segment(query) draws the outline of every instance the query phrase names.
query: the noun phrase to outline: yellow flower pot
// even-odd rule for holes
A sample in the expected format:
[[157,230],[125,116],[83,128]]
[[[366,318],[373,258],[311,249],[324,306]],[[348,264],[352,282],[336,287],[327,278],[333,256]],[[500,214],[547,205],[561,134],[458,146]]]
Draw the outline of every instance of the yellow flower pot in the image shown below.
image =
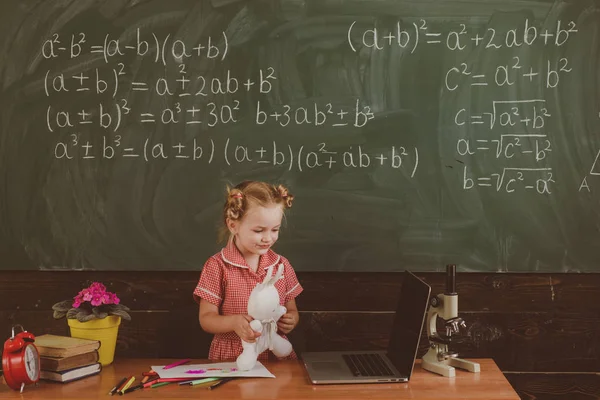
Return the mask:
[[94,319],[85,322],[81,322],[76,319],[67,319],[72,337],[85,339],[98,340],[101,344],[99,350],[99,362],[104,366],[110,365],[114,359],[118,330],[121,320],[121,316],[108,316],[102,319]]

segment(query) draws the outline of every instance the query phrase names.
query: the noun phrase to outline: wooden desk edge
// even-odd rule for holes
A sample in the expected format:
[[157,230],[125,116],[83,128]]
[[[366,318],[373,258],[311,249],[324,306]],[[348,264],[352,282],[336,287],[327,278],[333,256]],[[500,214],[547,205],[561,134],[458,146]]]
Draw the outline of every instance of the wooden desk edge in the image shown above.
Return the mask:
[[[411,398],[432,400],[441,398],[454,399],[519,399],[518,395],[492,359],[470,359],[481,364],[481,373],[474,373],[458,370],[456,378],[448,378],[423,370],[420,366],[422,360],[417,360],[410,383],[386,383],[339,385],[311,385],[301,361],[272,361],[263,363],[277,378],[242,378],[238,381],[223,385],[216,391],[202,392],[201,398],[209,399],[222,397],[229,398],[233,397],[253,399],[282,398],[289,400],[299,400],[317,398],[341,398],[345,399],[370,397],[380,399],[394,399]],[[0,393],[0,399],[16,398],[36,400],[40,399],[61,398],[67,399],[100,396],[107,396],[109,391],[122,377],[135,375],[138,384],[142,373],[148,371],[152,365],[165,365],[173,363],[176,359],[116,359],[112,365],[104,367],[101,374],[66,384],[44,381],[40,381],[37,387],[26,387],[22,395],[3,384]],[[130,398],[175,398],[188,399],[200,397],[198,391],[172,384],[164,387],[162,391],[157,389],[136,391],[126,395]],[[194,359],[187,364],[209,363],[207,360]]]

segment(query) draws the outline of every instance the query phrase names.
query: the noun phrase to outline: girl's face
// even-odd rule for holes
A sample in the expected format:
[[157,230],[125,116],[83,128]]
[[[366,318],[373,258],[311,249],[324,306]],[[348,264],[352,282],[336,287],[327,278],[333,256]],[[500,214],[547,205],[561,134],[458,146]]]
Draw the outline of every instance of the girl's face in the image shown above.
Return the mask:
[[261,206],[255,205],[250,207],[245,216],[239,221],[234,221],[228,220],[228,227],[231,233],[236,234],[236,245],[244,257],[255,255],[259,256],[267,253],[277,240],[283,215],[283,209],[281,205]]

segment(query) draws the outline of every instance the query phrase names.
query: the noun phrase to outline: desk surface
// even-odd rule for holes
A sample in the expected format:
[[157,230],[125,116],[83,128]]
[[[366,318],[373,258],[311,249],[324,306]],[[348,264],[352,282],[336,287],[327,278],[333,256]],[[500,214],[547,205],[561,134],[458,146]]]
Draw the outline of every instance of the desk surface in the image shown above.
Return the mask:
[[[447,378],[436,375],[422,369],[418,360],[410,383],[378,384],[325,385],[312,385],[309,380],[301,363],[296,361],[265,362],[266,366],[277,378],[240,378],[226,383],[213,391],[203,387],[182,386],[171,384],[154,389],[148,388],[129,393],[124,396],[112,396],[113,399],[157,398],[184,399],[198,398],[207,399],[275,399],[280,398],[288,400],[315,399],[457,399],[520,399],[496,365],[491,359],[478,359],[481,365],[481,372],[476,374],[457,370],[456,378]],[[66,384],[44,381],[40,381],[37,386],[26,387],[22,395],[12,390],[3,382],[0,386],[0,399],[74,399],[111,398],[107,394],[120,379],[128,375],[135,375],[138,383],[142,372],[149,370],[150,365],[166,365],[175,361],[167,359],[117,359],[114,364],[104,368],[101,374]],[[203,363],[203,360],[194,360],[193,363]]]

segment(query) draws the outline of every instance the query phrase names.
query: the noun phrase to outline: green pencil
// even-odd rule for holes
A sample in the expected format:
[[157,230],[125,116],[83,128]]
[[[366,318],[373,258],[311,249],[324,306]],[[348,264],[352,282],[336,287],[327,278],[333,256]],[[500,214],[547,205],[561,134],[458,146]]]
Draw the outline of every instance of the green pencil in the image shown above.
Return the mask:
[[162,386],[169,384],[169,382],[162,382],[158,383],[151,385],[151,388],[154,388]]
[[193,386],[194,385],[210,382],[215,381],[220,379],[218,378],[205,378],[197,380],[191,382],[190,384]]

